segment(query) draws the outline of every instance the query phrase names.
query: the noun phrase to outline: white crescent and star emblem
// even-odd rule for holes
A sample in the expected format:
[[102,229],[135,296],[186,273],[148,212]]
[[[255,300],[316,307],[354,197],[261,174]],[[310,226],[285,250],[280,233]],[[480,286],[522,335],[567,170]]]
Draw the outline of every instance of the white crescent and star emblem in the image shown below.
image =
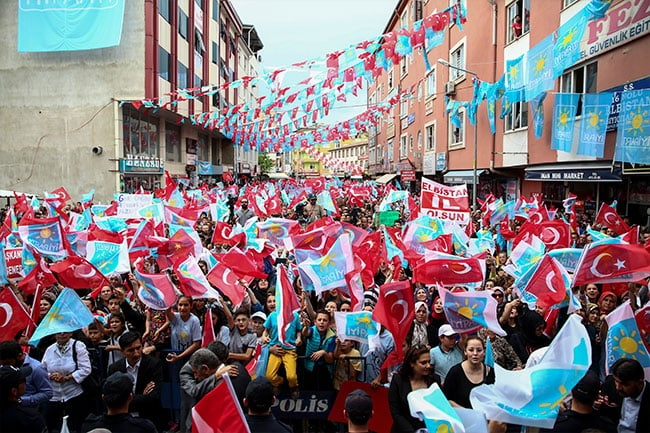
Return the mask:
[[533,223],[534,224],[538,224],[542,222],[542,215],[539,213],[534,213],[536,214],[531,215],[529,219],[529,221]]
[[594,260],[590,268],[589,269],[591,273],[595,276],[600,278],[604,278],[609,276],[613,273],[602,274],[604,273],[599,272],[597,267],[599,263],[603,258],[607,256],[612,257],[611,254],[607,253],[600,253]]
[[557,291],[553,286],[553,278],[555,277],[555,273],[552,272],[547,274],[545,279],[546,285],[549,290],[554,293],[557,293]]
[[[454,263],[451,267],[449,264],[445,264],[442,266],[447,268],[451,271],[455,273],[460,275],[468,273],[471,271],[471,266],[466,263],[458,262],[459,263]],[[455,264],[456,265],[460,265],[462,266],[462,270],[457,272]]]
[[[544,228],[541,234],[542,239],[544,243],[551,245],[553,245],[557,244],[561,237],[559,232],[556,228],[552,227],[548,227]],[[547,241],[548,236],[545,235],[549,232],[550,232],[552,236],[552,239],[548,240]]]
[[[605,221],[607,224],[612,225],[619,225],[620,223],[620,221],[619,220],[613,212],[606,212],[603,217]],[[611,221],[609,217],[614,218],[614,221]]]
[[81,278],[91,278],[95,276],[96,272],[91,266],[84,264],[80,265],[74,265],[73,270],[73,274],[78,277]]
[[[408,306],[407,302],[403,299],[401,299],[396,301],[391,305],[390,310],[392,314],[393,309],[398,305],[402,307],[402,316],[398,322],[398,325],[401,325],[406,319],[408,315]],[[386,293],[386,296],[390,295],[391,293],[395,293],[395,291],[390,291]]]
[[7,325],[11,319],[13,314],[13,310],[11,306],[7,303],[0,303],[0,309],[4,310],[6,315],[4,323],[0,325],[0,329],[1,328]]

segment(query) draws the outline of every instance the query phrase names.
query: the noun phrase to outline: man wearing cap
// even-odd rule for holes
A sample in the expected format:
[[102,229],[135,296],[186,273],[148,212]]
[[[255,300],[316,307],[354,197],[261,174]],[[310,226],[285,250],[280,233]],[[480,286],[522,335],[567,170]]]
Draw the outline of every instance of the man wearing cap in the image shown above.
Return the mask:
[[262,338],[264,330],[264,324],[267,318],[267,315],[261,311],[253,313],[250,320],[253,333],[256,335],[256,340],[258,344],[262,344]]
[[81,432],[88,432],[94,429],[105,428],[114,433],[156,433],[157,429],[151,421],[145,418],[135,417],[129,413],[129,406],[133,398],[133,382],[131,378],[128,374],[120,372],[116,372],[108,377],[102,388],[102,398],[107,407],[107,414],[99,415],[92,414],[88,416],[82,425]]
[[344,414],[348,422],[348,433],[364,433],[369,432],[368,425],[370,419],[374,414],[372,398],[363,390],[354,390],[346,397],[344,410]]
[[47,432],[46,424],[44,419],[35,409],[21,406],[20,403],[21,396],[25,393],[25,386],[26,378],[31,374],[32,370],[30,366],[25,366],[18,368],[8,365],[0,366],[0,432],[24,432],[35,433]]
[[244,402],[247,412],[245,416],[251,432],[288,433],[293,432],[292,428],[276,419],[271,413],[270,409],[274,402],[275,398],[273,387],[269,380],[264,377],[259,377],[249,383],[247,387]]
[[434,373],[439,375],[443,384],[449,370],[455,365],[463,361],[463,352],[457,342],[457,334],[449,324],[444,324],[439,327],[438,333],[440,344],[430,350],[431,365],[434,369]]
[[31,374],[27,377],[25,394],[21,396],[21,405],[27,407],[33,407],[43,414],[47,406],[48,401],[52,397],[53,392],[48,373],[43,367],[41,363],[23,352],[19,343],[14,340],[0,341],[0,365],[9,365],[14,367],[29,366],[32,370]]
[[594,372],[589,371],[575,386],[571,392],[572,397],[570,409],[560,412],[557,418],[553,429],[549,430],[543,429],[539,433],[546,432],[560,433],[571,432],[581,432],[587,429],[595,429],[608,433],[612,433],[616,432],[616,427],[612,421],[605,417],[596,415],[593,408],[594,403],[598,397],[600,389],[600,382],[597,376]]
[[308,203],[304,208],[307,212],[308,217],[309,219],[309,223],[311,223],[318,219],[323,218],[327,216],[327,212],[325,210],[321,205],[317,204],[317,196],[313,193],[308,196]]

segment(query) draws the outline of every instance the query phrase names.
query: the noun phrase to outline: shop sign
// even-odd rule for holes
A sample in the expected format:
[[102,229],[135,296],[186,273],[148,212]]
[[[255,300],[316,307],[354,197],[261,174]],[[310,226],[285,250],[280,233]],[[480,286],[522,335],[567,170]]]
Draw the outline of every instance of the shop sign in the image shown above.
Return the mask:
[[135,173],[158,174],[162,174],[164,170],[164,161],[159,158],[147,157],[131,157],[127,158],[119,158],[119,171],[122,173]]
[[436,161],[435,168],[436,172],[445,171],[446,169],[446,153],[444,152],[439,152],[437,153],[436,154]]
[[401,173],[401,180],[404,181],[415,181],[416,179],[416,175],[415,170],[402,170]]
[[281,419],[327,419],[328,416],[334,404],[335,398],[335,393],[330,391],[312,391],[306,390],[300,392],[299,398],[294,399],[287,395],[279,395],[271,409],[275,417]]

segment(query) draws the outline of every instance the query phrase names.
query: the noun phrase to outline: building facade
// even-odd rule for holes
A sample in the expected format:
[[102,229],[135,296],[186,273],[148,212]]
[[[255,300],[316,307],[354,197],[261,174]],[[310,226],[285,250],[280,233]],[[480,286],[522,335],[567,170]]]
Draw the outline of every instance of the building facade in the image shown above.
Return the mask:
[[[0,74],[4,95],[0,110],[4,141],[0,147],[1,185],[7,189],[42,191],[65,186],[74,198],[92,188],[96,190],[96,200],[105,202],[112,199],[114,191],[133,192],[142,187],[147,190],[158,188],[163,181],[163,170],[168,170],[172,176],[189,182],[216,181],[222,173],[256,172],[257,154],[252,150],[236,152],[231,141],[217,131],[191,124],[190,116],[221,110],[246,98],[256,98],[255,89],[248,89],[246,94],[239,94],[239,89],[222,89],[218,92],[208,92],[243,75],[257,74],[258,54],[262,44],[253,26],[244,26],[229,0],[146,0],[142,2],[126,2],[121,42],[117,47],[77,52],[19,53],[14,49],[3,50],[3,67]],[[16,47],[17,5],[13,2],[0,15],[4,47]],[[203,88],[203,96],[170,99],[167,95],[177,89]],[[153,108],[139,103],[145,99],[154,101]]]
[[[424,176],[449,184],[466,183],[471,191],[476,159],[477,195],[483,197],[490,193],[505,199],[541,194],[544,199],[557,207],[570,192],[578,195],[578,206],[589,212],[594,212],[602,201],[619,200],[619,212],[632,216],[634,222],[645,223],[650,201],[650,179],[646,167],[623,165],[613,161],[617,107],[612,103],[610,121],[615,126],[608,130],[603,158],[585,157],[575,153],[579,134],[575,134],[573,152],[551,150],[554,92],[595,93],[606,91],[622,91],[650,87],[650,63],[641,60],[650,48],[650,8],[647,0],[614,0],[603,18],[589,22],[581,45],[582,59],[556,80],[543,105],[545,121],[541,139],[534,136],[532,113],[529,103],[515,103],[511,113],[500,119],[497,109],[496,134],[491,134],[485,101],[479,106],[476,125],[471,125],[464,110],[460,111],[461,127],[454,126],[445,112],[445,97],[460,101],[472,101],[474,77],[490,83],[496,82],[504,73],[506,60],[520,56],[556,30],[587,4],[590,0],[551,0],[542,2],[527,0],[481,0],[464,2],[468,15],[462,29],[453,23],[445,28],[443,43],[427,51],[431,69],[427,70],[421,50],[383,74],[369,89],[368,100],[370,105],[387,99],[398,92],[406,90],[411,96],[402,99],[371,133],[369,139],[369,173],[375,175],[390,173],[398,174],[410,165],[414,167],[418,179]],[[401,0],[386,24],[385,33],[404,27],[412,28],[414,22],[455,3],[447,0]],[[520,24],[513,26],[517,16]]]

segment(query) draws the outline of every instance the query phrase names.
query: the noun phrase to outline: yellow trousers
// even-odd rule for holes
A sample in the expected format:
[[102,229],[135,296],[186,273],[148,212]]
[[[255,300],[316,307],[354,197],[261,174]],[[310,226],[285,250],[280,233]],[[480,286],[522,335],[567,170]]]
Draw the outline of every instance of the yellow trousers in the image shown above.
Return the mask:
[[278,356],[270,353],[267,366],[266,376],[273,386],[278,387],[282,384],[283,378],[278,373],[281,365],[284,365],[287,380],[290,388],[294,388],[298,386],[297,367],[297,352],[294,350],[286,350],[285,348],[284,355]]

